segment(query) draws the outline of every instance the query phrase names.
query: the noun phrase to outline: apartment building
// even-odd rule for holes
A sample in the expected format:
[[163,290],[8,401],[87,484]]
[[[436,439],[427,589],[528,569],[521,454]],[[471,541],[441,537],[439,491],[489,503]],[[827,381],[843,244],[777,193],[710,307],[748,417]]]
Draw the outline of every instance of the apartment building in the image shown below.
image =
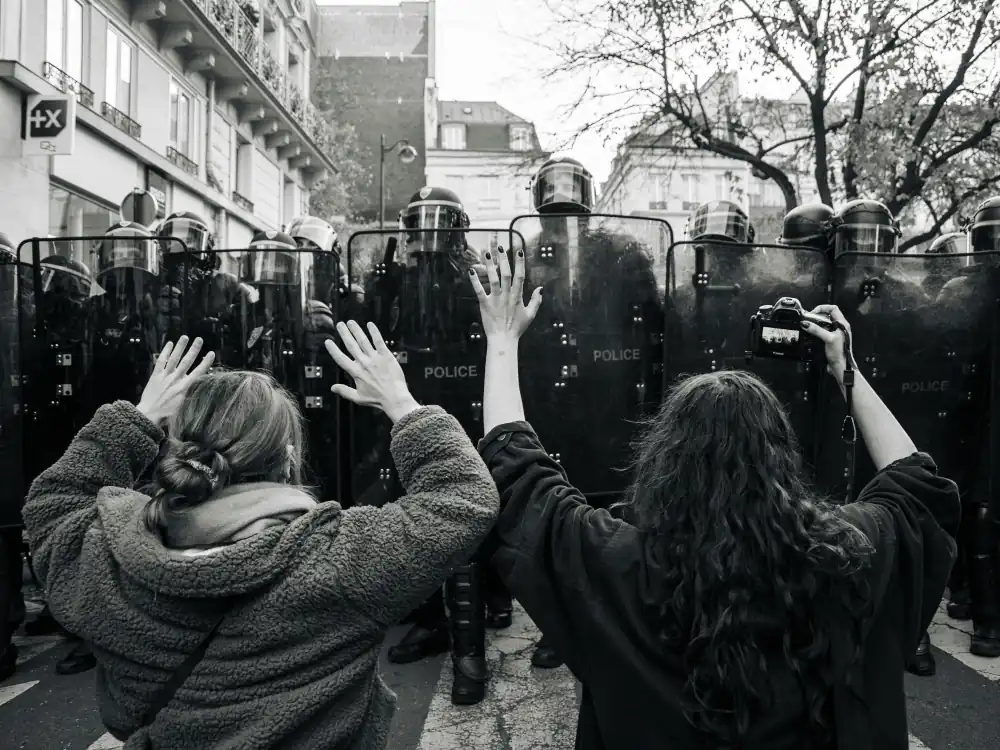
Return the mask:
[[462,198],[473,228],[506,228],[517,215],[533,213],[529,180],[548,156],[541,148],[534,125],[495,102],[439,101],[435,105],[436,118],[435,137],[427,151],[426,184],[451,189]]
[[[355,211],[362,220],[376,221],[379,207],[379,184],[378,175],[382,137],[386,143],[384,191],[386,223],[391,226],[410,197],[424,185],[427,137],[430,132],[428,105],[434,89],[435,43],[435,2],[400,2],[382,5],[340,5],[319,7],[320,23],[317,71],[325,80],[325,106],[334,106],[339,121],[353,126],[375,178],[355,203]],[[396,158],[392,146],[404,139],[418,151],[416,160],[405,165]]]
[[[308,100],[311,67],[318,13],[313,0],[0,0],[0,170],[0,230],[17,241],[32,236],[101,235],[117,218],[121,199],[135,187],[148,188],[161,202],[161,215],[184,210],[200,214],[215,231],[219,247],[244,248],[255,230],[277,228],[307,209],[310,188],[336,167],[323,152],[328,129]],[[77,94],[75,150],[70,156],[25,156],[21,154],[22,98],[28,94],[50,94],[59,91]]]

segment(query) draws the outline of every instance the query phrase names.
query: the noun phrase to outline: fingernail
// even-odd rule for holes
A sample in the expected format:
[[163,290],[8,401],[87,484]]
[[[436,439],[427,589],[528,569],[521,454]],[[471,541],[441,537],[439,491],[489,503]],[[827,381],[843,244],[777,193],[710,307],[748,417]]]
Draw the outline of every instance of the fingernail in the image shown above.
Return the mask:
[[522,250],[518,250],[517,252],[517,256],[519,257],[523,257],[524,256],[524,252]]
[[485,258],[487,259],[491,259],[492,257],[491,253],[487,251],[485,254]]
[[471,268],[468,271],[468,272],[470,276],[474,276],[475,274],[475,270]]
[[505,249],[503,247],[499,247],[498,250],[499,253],[504,253],[505,251]]

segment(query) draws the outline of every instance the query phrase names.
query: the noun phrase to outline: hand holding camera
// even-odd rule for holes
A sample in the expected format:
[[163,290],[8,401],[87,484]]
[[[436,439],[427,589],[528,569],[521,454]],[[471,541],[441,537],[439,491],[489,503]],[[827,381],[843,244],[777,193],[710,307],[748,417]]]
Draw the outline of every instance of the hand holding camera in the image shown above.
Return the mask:
[[[850,325],[837,306],[833,305],[820,305],[813,309],[807,318],[803,319],[801,323],[803,330],[822,341],[824,345],[828,372],[836,378],[838,382],[842,382],[847,365],[847,356],[854,357],[845,338],[850,335],[851,329]],[[815,323],[811,316],[821,316],[835,324],[832,328]]]
[[[850,335],[850,325],[835,305],[821,305],[806,313],[798,299],[784,296],[773,305],[762,305],[751,319],[750,344],[747,355],[749,361],[756,356],[804,361],[811,360],[813,356],[812,339],[819,339],[824,345],[829,372],[841,383],[846,369]],[[810,334],[807,338],[802,332]]]

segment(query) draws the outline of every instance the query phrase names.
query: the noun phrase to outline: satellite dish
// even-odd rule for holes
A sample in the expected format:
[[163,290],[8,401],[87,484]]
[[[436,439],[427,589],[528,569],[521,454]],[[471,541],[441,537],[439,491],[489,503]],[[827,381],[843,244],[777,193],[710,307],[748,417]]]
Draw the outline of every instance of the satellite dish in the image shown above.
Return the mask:
[[127,195],[120,206],[120,214],[122,221],[137,223],[147,227],[151,225],[156,219],[159,208],[156,198],[148,191],[137,188]]

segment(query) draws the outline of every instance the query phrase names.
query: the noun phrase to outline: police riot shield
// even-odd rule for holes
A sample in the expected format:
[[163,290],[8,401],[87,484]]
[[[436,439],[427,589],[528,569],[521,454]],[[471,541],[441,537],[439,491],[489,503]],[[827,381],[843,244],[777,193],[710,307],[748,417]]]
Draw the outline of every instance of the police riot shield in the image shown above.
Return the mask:
[[[749,359],[751,319],[761,305],[772,305],[785,296],[797,298],[806,312],[830,301],[831,267],[824,253],[807,247],[743,244],[710,240],[677,242],[671,247],[667,264],[667,327],[664,355],[667,384],[682,376],[731,369],[747,370],[757,375],[771,387],[786,406],[807,461],[815,462],[818,404],[825,398],[823,348],[817,346],[804,358],[775,358],[756,356]],[[807,335],[799,330],[795,336]]]
[[[989,479],[991,449],[992,385],[992,358],[997,355],[997,301],[1000,296],[1000,253],[982,253],[965,255],[896,255],[869,253],[845,253],[835,260],[833,299],[852,326],[853,350],[858,369],[905,428],[919,450],[927,452],[936,460],[941,474],[955,479],[963,490]],[[846,412],[843,400],[838,394],[829,400],[823,426],[819,477],[822,488],[840,497],[845,487],[841,426]],[[858,441],[854,490],[856,494],[875,473],[863,441]]]
[[17,258],[6,253],[0,253],[0,462],[0,470],[4,479],[0,492],[0,528],[21,526],[20,511],[27,488],[25,480],[23,461],[23,421],[21,354],[22,296],[24,300],[26,323],[31,324],[30,289],[24,289],[22,281],[31,267],[18,262]]
[[306,464],[304,468],[305,482],[314,487],[320,502],[339,499],[337,463],[339,452],[338,417],[340,406],[329,390],[337,380],[336,367],[325,350],[324,341],[336,335],[334,327],[348,295],[341,287],[342,269],[337,253],[296,249],[281,250],[240,248],[191,253],[176,262],[188,264],[185,278],[185,334],[203,337],[205,349],[215,351],[219,366],[267,372],[297,399],[306,421]]
[[664,322],[663,294],[666,262],[673,232],[667,222],[652,218],[586,214],[582,215],[533,215],[516,217],[510,228],[526,238],[526,290],[543,287],[543,304],[535,321],[525,334],[521,344],[521,387],[526,415],[549,453],[564,466],[572,482],[596,505],[607,505],[620,497],[628,482],[627,468],[637,421],[656,410],[662,398],[662,362]]
[[[99,406],[120,399],[137,401],[149,377],[155,358],[163,345],[181,334],[180,299],[164,305],[160,275],[162,241],[141,237],[92,236],[28,239],[17,249],[21,262],[27,266],[22,285],[22,421],[25,446],[24,463],[27,482],[59,458],[78,430],[88,422]],[[34,316],[32,325],[25,326],[25,310],[30,307]]]
[[[457,419],[475,441],[483,436],[482,406],[485,345],[478,302],[469,279],[469,269],[477,267],[486,288],[484,254],[501,246],[514,252],[525,249],[522,236],[503,230],[360,231],[348,240],[348,273],[364,299],[353,316],[361,326],[374,321],[404,370],[411,392],[420,403],[440,405]],[[350,450],[343,470],[351,476],[349,503],[379,505],[397,498],[401,493],[390,452],[390,422],[376,409],[352,406],[350,413]]]

